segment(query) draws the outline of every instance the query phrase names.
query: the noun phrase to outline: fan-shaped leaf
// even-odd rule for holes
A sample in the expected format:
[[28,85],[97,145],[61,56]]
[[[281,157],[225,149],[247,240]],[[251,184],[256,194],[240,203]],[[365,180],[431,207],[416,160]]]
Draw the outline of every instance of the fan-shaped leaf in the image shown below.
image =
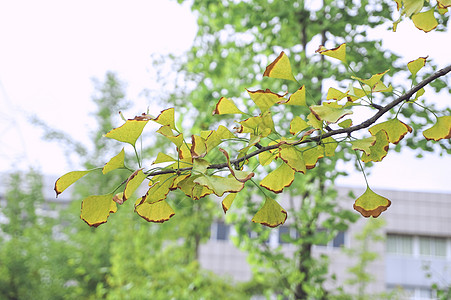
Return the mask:
[[245,183],[237,181],[234,177],[223,177],[215,175],[208,176],[206,175],[202,175],[195,179],[194,182],[210,189],[218,196],[220,197],[226,192],[238,192],[242,190]]
[[254,216],[252,219],[253,222],[258,223],[270,227],[276,227],[282,224],[284,224],[287,218],[287,212],[273,199],[267,197],[263,206]]
[[223,209],[224,213],[228,213],[227,212],[231,206],[237,194],[236,193],[232,193],[230,194],[229,194],[223,199],[222,204]]
[[339,120],[345,116],[353,113],[351,110],[347,109],[335,102],[326,102],[321,105],[314,105],[310,106],[310,110],[315,116],[318,120],[323,120],[330,123],[335,123]]
[[227,114],[243,114],[243,112],[236,107],[235,103],[231,100],[224,97],[222,97],[218,102],[213,113],[213,115],[218,114],[218,115]]
[[419,29],[425,31],[423,32],[428,32],[434,29],[438,26],[438,22],[434,16],[434,9],[430,9],[430,10],[416,14],[412,15],[412,17],[411,18],[415,26]]
[[428,129],[423,132],[423,136],[428,140],[433,140],[437,141],[443,139],[447,139],[451,138],[451,116],[441,116],[443,117],[438,117],[436,122],[432,127]]
[[295,172],[292,168],[285,163],[282,163],[279,167],[271,172],[260,182],[260,186],[264,187],[269,190],[275,193],[279,193],[283,191],[284,188],[290,186],[294,180],[294,176]]
[[296,81],[292,73],[290,62],[288,58],[284,52],[282,51],[278,57],[270,64],[267,66],[263,75],[269,77],[274,78],[285,79],[289,80]]
[[290,125],[290,133],[294,135],[296,135],[300,132],[309,127],[308,123],[298,116],[296,116],[291,120]]
[[377,217],[391,205],[391,201],[375,193],[367,186],[365,193],[358,198],[355,202],[353,206],[355,210],[362,214],[362,216],[367,217],[371,216],[375,218]]
[[288,101],[283,96],[272,92],[268,89],[265,90],[247,91],[253,101],[260,109],[262,113],[268,111],[270,107],[279,102]]
[[113,200],[113,194],[107,194],[105,195],[100,195],[90,196],[84,199],[83,199],[81,207],[81,219],[85,221],[89,226],[96,227],[106,222],[110,214],[116,212],[117,208],[116,204]]
[[324,157],[324,150],[318,146],[316,147],[306,147],[302,148],[304,161],[307,169],[311,169],[315,167],[318,160]]
[[124,202],[132,196],[132,195],[137,189],[145,179],[147,175],[141,170],[143,169],[139,169],[134,172],[128,179],[126,184],[125,187],[123,195],[123,200]]
[[164,153],[160,152],[158,152],[156,160],[151,164],[155,164],[167,162],[171,162],[176,161],[176,159]]
[[334,58],[335,58],[343,62],[344,63],[346,63],[346,44],[344,43],[339,46],[335,48],[329,50],[324,47],[325,46],[320,46],[315,52]]
[[107,173],[116,169],[124,167],[124,163],[125,155],[124,148],[122,148],[122,150],[117,155],[110,159],[110,161],[104,166],[102,170],[103,174],[107,174]]
[[413,77],[415,77],[418,71],[425,66],[426,61],[428,57],[428,56],[424,57],[419,57],[418,59],[411,61],[407,64],[407,66]]
[[104,136],[108,138],[114,139],[118,141],[128,143],[135,147],[136,141],[141,135],[144,128],[148,122],[148,120],[141,120],[131,119],[133,120],[128,120],[121,126],[110,131],[106,134]]
[[389,146],[388,136],[385,130],[379,130],[374,136],[376,137],[376,141],[374,145],[370,146],[369,150],[370,154],[368,155],[362,155],[361,159],[362,159],[363,162],[367,162],[371,161],[376,162],[381,161],[387,154],[387,153]]
[[207,146],[205,140],[201,137],[196,135],[192,135],[192,142],[190,151],[191,153],[191,157],[194,158],[204,158],[207,153]]
[[183,143],[183,134],[181,133],[175,135],[170,126],[168,125],[164,125],[157,130],[157,132],[163,135],[168,138],[171,142],[175,144],[177,148],[180,148]]
[[161,112],[159,116],[152,120],[161,125],[166,126],[166,125],[170,127],[171,129],[176,130],[174,116],[174,108],[170,108],[162,111]]
[[152,203],[144,202],[138,204],[135,208],[136,213],[149,222],[163,223],[171,218],[175,213],[171,206],[164,200]]
[[196,183],[193,181],[197,178],[201,176],[199,175],[191,175],[191,176],[181,181],[177,184],[178,188],[188,196],[194,200],[197,200],[208,195],[213,193],[213,191],[206,187],[202,185]]
[[329,88],[326,98],[326,100],[336,100],[338,101],[348,96],[349,92],[350,91],[347,91],[344,93],[336,89],[331,87],[332,88]]
[[56,180],[55,184],[54,189],[56,193],[56,198],[60,194],[67,188],[81,178],[93,170],[88,170],[84,171],[73,171],[65,174]]
[[363,79],[358,77],[352,76],[350,77],[357,80],[367,85],[372,89],[381,79],[389,70],[384,71],[384,72],[373,75],[368,79]]
[[412,132],[412,128],[408,125],[402,122],[396,118],[389,120],[375,125],[370,128],[369,127],[369,132],[374,136],[375,134],[381,130],[383,130],[387,133],[389,142],[395,144],[397,144],[408,132]]
[[288,100],[287,101],[284,97],[284,100],[278,102],[278,104],[292,105],[305,106],[306,106],[306,91],[304,85],[303,86],[290,96]]
[[372,147],[376,142],[376,138],[375,136],[371,136],[371,137],[361,139],[352,141],[350,142],[353,150],[359,150],[363,151],[366,155],[369,155],[371,150],[370,149],[371,145]]
[[348,120],[345,120],[337,124],[342,128],[348,128],[352,126],[352,120],[350,119],[346,119]]
[[281,145],[279,148],[279,157],[289,166],[295,171],[298,172],[305,174],[306,170],[306,166],[303,157],[302,152],[294,146],[286,145]]

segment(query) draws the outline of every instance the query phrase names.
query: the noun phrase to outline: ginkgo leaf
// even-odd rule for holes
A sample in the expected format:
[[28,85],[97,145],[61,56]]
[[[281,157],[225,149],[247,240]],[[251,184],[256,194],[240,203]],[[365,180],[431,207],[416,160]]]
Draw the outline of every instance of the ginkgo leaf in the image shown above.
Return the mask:
[[260,109],[262,113],[268,111],[270,107],[279,102],[282,102],[287,99],[283,96],[272,92],[268,89],[265,90],[247,91],[253,101]]
[[319,159],[324,158],[324,153],[323,149],[320,149],[320,147],[303,147],[305,148],[301,148],[303,155],[304,161],[307,169],[311,169],[315,167]]
[[436,123],[430,128],[423,131],[423,136],[428,140],[432,140],[437,141],[443,139],[447,139],[451,138],[451,116],[441,116],[443,117],[438,117]]
[[363,79],[358,77],[352,76],[350,77],[357,80],[367,85],[372,89],[381,79],[389,70],[389,69],[385,71],[384,72],[373,75],[368,79]]
[[107,173],[116,169],[124,167],[125,152],[123,147],[122,150],[117,155],[110,159],[110,161],[106,164],[105,165],[102,170],[103,174],[107,174]]
[[408,132],[412,132],[412,128],[408,125],[402,122],[396,118],[389,120],[375,125],[370,128],[369,127],[369,132],[374,136],[378,131],[383,130],[387,133],[389,142],[395,144],[397,144]]
[[216,195],[220,197],[226,192],[238,192],[242,190],[244,186],[244,183],[237,180],[233,177],[223,177],[215,175],[207,176],[209,175],[202,175],[197,178],[193,181],[196,183],[206,187],[213,191]]
[[261,224],[273,228],[285,223],[287,216],[287,212],[280,206],[278,202],[271,198],[267,197],[266,198],[265,202],[261,209],[256,213],[252,219],[253,222]]
[[278,57],[270,64],[267,66],[263,75],[269,77],[274,78],[285,79],[289,80],[296,81],[292,73],[290,62],[287,55],[282,51]]
[[60,194],[71,185],[84,176],[94,170],[87,170],[85,171],[72,171],[68,173],[65,174],[56,180],[55,184],[54,189],[56,193],[56,198]]
[[222,97],[218,102],[216,105],[214,112],[213,110],[213,115],[218,114],[218,115],[227,114],[243,114],[243,112],[236,107],[235,103],[231,100],[224,97]]
[[196,135],[192,135],[192,140],[191,147],[190,152],[191,150],[191,157],[194,158],[200,158],[205,157],[205,156],[207,153],[207,146],[205,140],[201,137]]
[[270,151],[267,151],[259,153],[258,157],[260,165],[264,166],[269,165],[276,157],[277,159],[277,155],[273,153]]
[[158,152],[156,160],[151,164],[155,164],[167,162],[171,162],[176,161],[176,159],[164,153],[160,152]]
[[420,89],[420,91],[419,89],[415,95],[415,98],[410,101],[415,101],[425,93],[425,89],[423,88]]
[[225,150],[221,148],[219,150],[223,153],[226,158],[228,165],[229,171],[230,169],[231,174],[234,178],[240,182],[245,182],[252,178],[255,174],[254,173],[250,171],[246,171],[234,170],[231,165],[229,155],[226,150]]
[[292,168],[285,163],[282,163],[279,167],[271,172],[260,182],[260,186],[264,187],[269,190],[275,193],[281,193],[285,187],[290,186],[294,180],[294,176],[295,172]]
[[229,194],[223,199],[222,204],[223,209],[224,213],[228,213],[227,212],[230,208],[237,194],[238,193],[232,193],[230,194]]
[[114,213],[117,209],[116,203],[113,200],[113,194],[108,194],[104,195],[98,195],[90,196],[84,199],[83,200],[81,206],[81,219],[85,221],[89,226],[96,227],[103,223],[107,222],[107,218],[109,217],[110,213]]
[[323,124],[321,120],[320,120],[311,112],[307,117],[307,124],[311,126],[316,129],[321,129],[323,128]]
[[367,94],[365,91],[359,88],[353,87],[350,83],[349,87],[348,98],[347,96],[348,100],[349,101],[353,102],[366,96]]
[[171,108],[161,111],[159,116],[153,119],[152,120],[159,124],[164,126],[166,125],[170,127],[171,129],[176,130],[175,124],[174,113],[174,108]]
[[387,92],[385,93],[391,92],[393,91],[393,87],[390,83],[388,87],[381,81],[379,81],[373,86],[372,91],[373,93],[378,92]]
[[207,160],[199,158],[194,158],[193,160],[193,164],[192,171],[196,174],[200,173],[205,174],[207,170],[207,169],[210,164]]
[[284,97],[284,100],[278,102],[278,104],[292,105],[305,106],[306,106],[306,91],[304,85],[303,86],[290,96],[288,100],[287,101]]
[[347,119],[337,124],[342,128],[348,128],[352,126],[352,121],[351,119]]
[[170,126],[168,125],[164,125],[157,130],[157,132],[163,135],[168,138],[171,142],[175,144],[177,148],[180,148],[183,143],[183,134],[181,133],[175,135]]
[[138,204],[135,208],[136,213],[149,222],[162,223],[170,219],[175,213],[171,206],[164,200],[152,203],[144,202]]
[[344,43],[339,46],[335,48],[329,50],[324,47],[325,46],[320,46],[315,52],[334,58],[335,58],[345,63],[346,63],[346,43]]
[[291,120],[290,125],[290,133],[294,135],[296,135],[300,132],[309,127],[308,123],[300,117],[298,116],[296,116]]
[[270,113],[269,111],[264,114],[257,116],[251,117],[245,120],[238,122],[241,126],[238,133],[250,133],[257,136],[264,137],[268,136],[274,129],[274,124]]
[[437,1],[439,5],[440,6],[444,8],[451,7],[451,0],[437,0]]
[[331,137],[327,137],[329,138],[323,138],[321,141],[321,146],[324,147],[324,155],[327,157],[331,157],[335,155],[335,151],[338,145],[338,143]]
[[177,186],[186,195],[194,200],[198,200],[203,197],[204,197],[213,193],[213,191],[206,187],[202,185],[199,185],[193,181],[197,178],[201,176],[199,175],[191,175],[190,177],[186,178],[178,183]]
[[376,218],[391,205],[391,201],[386,198],[379,195],[375,193],[367,186],[365,193],[358,198],[355,202],[353,206],[355,210],[362,214],[362,216],[367,217],[373,216],[372,217]]
[[363,151],[366,155],[369,155],[371,150],[370,149],[371,145],[372,147],[376,142],[376,138],[375,136],[371,136],[371,137],[361,139],[352,141],[350,142],[353,150],[359,150]]
[[349,92],[350,91],[347,91],[344,93],[336,89],[331,87],[332,88],[329,88],[326,98],[326,100],[336,100],[338,101],[348,96]]
[[370,154],[368,155],[362,155],[362,157],[361,158],[363,162],[367,162],[371,161],[376,162],[381,161],[387,154],[387,153],[389,146],[388,136],[385,130],[379,130],[374,136],[376,137],[376,141],[374,145],[369,147]]
[[416,14],[420,12],[424,5],[424,0],[403,0],[404,7],[404,11],[402,13],[406,15],[407,17],[411,17],[414,14]]
[[407,65],[407,66],[413,77],[415,77],[418,71],[425,66],[426,61],[428,57],[428,56],[424,57],[419,57],[418,59],[410,61]]
[[279,148],[279,157],[289,166],[295,171],[298,172],[305,174],[306,170],[306,168],[302,153],[301,151],[294,146],[286,145],[281,145]]
[[139,120],[131,119],[133,120],[128,120],[121,126],[110,131],[106,134],[104,136],[108,138],[114,139],[118,141],[128,143],[135,147],[136,141],[141,135],[144,128],[148,122],[148,120]]
[[415,26],[419,29],[425,31],[423,32],[428,32],[434,29],[438,26],[438,22],[434,16],[434,9],[430,9],[430,10],[416,14],[412,15],[412,17],[411,18]]
[[143,169],[139,169],[134,172],[128,179],[123,193],[123,200],[124,202],[132,196],[132,195],[146,178],[148,176],[141,170]]
[[318,120],[323,120],[330,123],[335,123],[339,120],[345,116],[353,113],[351,110],[347,109],[335,102],[325,102],[321,104],[323,105],[314,105],[310,106],[310,110],[315,116]]
[[160,201],[165,200],[170,190],[173,189],[173,184],[175,180],[176,176],[173,174],[165,174],[161,175],[153,176],[152,180],[153,184],[149,188],[145,196],[142,197],[142,202],[152,203]]

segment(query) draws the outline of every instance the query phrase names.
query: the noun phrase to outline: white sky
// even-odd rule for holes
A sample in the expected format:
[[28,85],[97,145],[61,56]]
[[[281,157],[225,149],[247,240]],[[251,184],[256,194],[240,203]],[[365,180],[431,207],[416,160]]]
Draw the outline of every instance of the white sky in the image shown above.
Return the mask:
[[[147,108],[148,102],[139,92],[156,83],[149,71],[152,53],[170,53],[180,54],[191,46],[196,30],[195,19],[186,6],[182,7],[175,0],[121,1],[101,0],[72,2],[52,0],[30,1],[0,1],[0,172],[31,166],[38,167],[44,174],[60,175],[73,169],[73,165],[67,162],[58,144],[40,141],[41,131],[28,124],[27,116],[35,114],[52,126],[60,128],[79,140],[86,140],[90,126],[95,125],[88,114],[95,109],[90,100],[93,90],[92,77],[102,80],[108,70],[116,71],[121,79],[127,83],[127,96],[134,104],[131,114],[139,114]],[[369,180],[372,187],[416,190],[445,191],[451,192],[451,185],[447,176],[448,169],[451,165],[451,158],[427,155],[425,159],[417,160],[410,153],[398,154],[392,152],[373,170]],[[428,55],[441,67],[451,63],[449,52],[451,41],[450,33],[435,33],[425,34],[413,28],[409,20],[399,24],[397,33],[378,31],[374,34],[384,38],[385,47],[406,55],[405,62]],[[363,176],[358,174],[338,181],[343,184],[364,186]],[[438,102],[445,101],[450,105],[451,99],[450,94],[441,94]]]

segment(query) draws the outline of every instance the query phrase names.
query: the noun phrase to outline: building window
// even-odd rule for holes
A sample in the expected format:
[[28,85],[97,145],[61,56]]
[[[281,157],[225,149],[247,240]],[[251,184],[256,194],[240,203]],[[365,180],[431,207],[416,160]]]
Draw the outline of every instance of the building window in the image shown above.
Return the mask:
[[216,239],[219,240],[228,240],[230,229],[230,227],[226,224],[223,222],[217,222],[216,225]]
[[421,237],[420,235],[419,240],[419,251],[420,255],[429,256],[446,257],[446,240],[445,238],[435,237]]
[[289,243],[290,233],[290,227],[288,226],[279,226],[278,236],[278,240],[279,244],[287,244]]
[[411,236],[406,235],[388,234],[387,237],[387,249],[386,247],[387,253],[395,254],[412,255],[413,255],[413,237]]
[[333,240],[332,242],[332,246],[335,248],[337,248],[343,246],[344,246],[345,242],[345,232],[341,231],[340,231]]

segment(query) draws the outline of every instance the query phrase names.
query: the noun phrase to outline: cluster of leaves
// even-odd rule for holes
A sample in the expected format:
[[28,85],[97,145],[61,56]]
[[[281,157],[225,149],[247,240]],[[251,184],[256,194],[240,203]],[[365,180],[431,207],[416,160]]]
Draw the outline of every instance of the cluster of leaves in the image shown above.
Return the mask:
[[425,0],[395,0],[397,5],[397,9],[400,14],[399,18],[393,22],[393,31],[396,31],[397,25],[401,22],[403,17],[407,17],[411,19],[416,27],[424,32],[428,32],[433,30],[437,27],[439,23],[434,15],[436,13],[442,15],[446,14],[451,4],[451,0],[437,0],[433,6],[427,1],[429,5],[425,6]]
[[[227,193],[222,202],[224,213],[230,208],[237,193],[243,189],[246,182],[258,184],[254,180],[255,172],[249,168],[249,159],[258,156],[258,166],[278,165],[275,169],[269,172],[258,185],[265,197],[264,204],[251,221],[272,227],[284,224],[288,214],[273,197],[267,195],[263,188],[277,195],[293,183],[296,172],[304,174],[315,166],[320,159],[334,156],[338,143],[349,143],[352,149],[360,151],[362,162],[379,162],[386,156],[390,144],[397,144],[413,128],[396,118],[371,126],[390,109],[407,102],[413,103],[425,93],[423,87],[435,78],[445,75],[451,68],[444,69],[414,87],[410,91],[384,106],[376,102],[376,95],[384,93],[394,93],[392,86],[384,84],[382,78],[389,70],[373,75],[368,80],[353,75],[348,88],[345,92],[334,88],[329,89],[325,101],[319,105],[307,105],[307,87],[298,83],[292,71],[288,57],[282,52],[265,70],[264,76],[297,82],[300,87],[294,93],[281,95],[268,90],[247,91],[259,112],[256,116],[241,111],[231,98],[220,98],[213,113],[217,115],[233,114],[246,116],[245,120],[237,121],[233,132],[221,125],[215,130],[202,131],[199,135],[192,135],[190,144],[175,125],[174,108],[163,110],[157,118],[145,113],[132,119],[125,120],[123,125],[108,132],[105,137],[129,144],[135,149],[139,169],[129,169],[124,162],[125,153],[124,148],[102,168],[103,175],[120,168],[127,168],[133,173],[111,193],[87,197],[82,201],[81,218],[92,227],[106,222],[109,214],[117,211],[117,204],[121,204],[130,198],[147,178],[149,187],[145,195],[135,201],[135,210],[142,218],[152,222],[163,222],[168,220],[176,213],[165,199],[171,190],[179,189],[194,201],[211,194],[222,197]],[[171,141],[176,149],[176,157],[160,152],[153,163],[167,165],[146,170],[140,165],[142,160],[136,149],[136,144],[149,120],[162,126],[156,131]],[[354,208],[366,217],[377,217],[392,204],[389,200],[373,192],[367,184],[367,191],[355,201]],[[442,116],[437,118],[436,124],[422,133],[427,140],[436,140],[451,138],[451,116]],[[295,116],[290,122],[289,131],[278,128],[274,119],[278,113],[283,113],[283,106],[294,106],[309,108],[305,117]],[[57,196],[73,183],[97,169],[69,172],[58,179],[54,185]],[[374,116],[359,125],[353,125],[351,119],[341,120],[354,112],[353,108],[358,106],[370,107],[377,111]],[[340,60],[352,71],[351,67],[346,63],[346,43],[329,50],[322,46],[317,50],[319,54]],[[217,146],[227,141],[234,143],[244,142],[245,146],[240,148],[235,158],[231,159],[228,151]],[[419,58],[407,64],[413,78],[425,64],[427,58]],[[356,139],[351,133],[369,127],[371,136]],[[222,162],[216,164],[218,150],[224,156]],[[121,193],[116,193],[121,186],[125,186]]]

